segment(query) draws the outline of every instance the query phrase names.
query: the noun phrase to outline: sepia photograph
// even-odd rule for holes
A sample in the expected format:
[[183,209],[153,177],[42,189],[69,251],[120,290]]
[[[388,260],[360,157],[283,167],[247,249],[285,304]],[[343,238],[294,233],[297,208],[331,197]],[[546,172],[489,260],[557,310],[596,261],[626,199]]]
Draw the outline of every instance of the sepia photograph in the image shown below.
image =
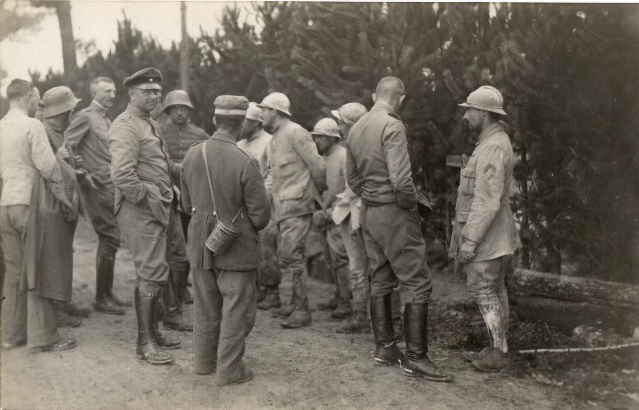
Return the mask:
[[171,409],[639,409],[639,3],[459,2],[80,0],[0,0],[0,410]]

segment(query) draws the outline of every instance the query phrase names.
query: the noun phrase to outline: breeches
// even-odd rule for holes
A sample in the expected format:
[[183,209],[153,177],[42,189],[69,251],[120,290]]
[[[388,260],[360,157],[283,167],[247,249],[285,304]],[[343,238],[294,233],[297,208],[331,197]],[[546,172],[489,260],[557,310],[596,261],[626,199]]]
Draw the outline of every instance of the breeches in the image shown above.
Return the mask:
[[120,233],[114,212],[114,193],[113,188],[107,189],[94,189],[83,187],[82,192],[88,214],[94,229],[99,239],[101,256],[110,257],[115,255],[120,245]]

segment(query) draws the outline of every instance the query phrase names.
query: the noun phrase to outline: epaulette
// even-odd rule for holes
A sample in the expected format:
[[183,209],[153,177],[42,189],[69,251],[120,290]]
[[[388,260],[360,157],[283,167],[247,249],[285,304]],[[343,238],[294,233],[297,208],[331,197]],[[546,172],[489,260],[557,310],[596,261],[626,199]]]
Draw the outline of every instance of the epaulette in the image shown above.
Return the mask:
[[238,149],[248,156],[248,157],[253,158],[253,156],[242,148],[236,145]]
[[118,117],[120,120],[127,121],[130,119],[130,114],[126,112],[124,112]]
[[191,147],[193,147],[206,141],[207,140],[200,140],[202,141],[198,141],[192,144]]

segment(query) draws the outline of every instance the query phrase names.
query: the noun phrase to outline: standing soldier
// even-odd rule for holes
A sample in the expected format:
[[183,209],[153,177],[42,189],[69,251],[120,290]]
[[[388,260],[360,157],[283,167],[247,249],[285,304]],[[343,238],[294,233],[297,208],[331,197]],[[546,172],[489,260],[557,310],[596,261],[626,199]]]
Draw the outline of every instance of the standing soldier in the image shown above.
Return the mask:
[[[258,286],[257,293],[258,309],[265,310],[281,307],[279,292],[280,275],[277,266],[277,226],[272,220],[269,224],[260,234],[260,239],[262,254],[262,259],[258,271]],[[258,162],[263,177],[267,178],[268,172],[267,148],[272,136],[263,129],[263,121],[262,112],[255,102],[250,102],[246,117],[243,123],[242,139],[236,144],[255,158]]]
[[159,125],[149,116],[159,102],[161,74],[156,68],[146,68],[125,79],[123,85],[128,88],[130,102],[125,111],[115,119],[108,134],[111,157],[111,175],[115,188],[115,213],[117,222],[132,255],[136,272],[135,302],[138,327],[137,356],[153,364],[171,363],[174,358],[159,347],[174,348],[180,342],[167,338],[158,332],[155,312],[160,290],[166,285],[169,278],[169,267],[167,263],[167,230],[171,216],[173,195],[173,181],[179,174],[179,169],[171,162]]
[[351,315],[351,292],[349,284],[349,260],[339,226],[332,219],[333,208],[338,199],[337,195],[343,193],[345,186],[345,181],[343,171],[343,166],[345,159],[345,149],[340,143],[341,139],[339,126],[335,120],[330,118],[324,118],[317,122],[311,134],[317,146],[319,152],[324,158],[326,165],[326,176],[327,190],[322,194],[321,209],[313,213],[313,226],[317,229],[323,230],[325,235],[329,250],[329,259],[331,266],[335,273],[337,296],[337,303],[330,316],[335,319],[343,319]]
[[68,210],[74,209],[66,195],[60,166],[48,143],[45,128],[38,120],[31,118],[35,113],[40,96],[38,89],[26,81],[15,78],[8,86],[6,91],[10,106],[8,113],[0,121],[0,172],[3,185],[0,201],[0,228],[2,232],[2,245],[6,267],[2,306],[2,349],[9,349],[28,344],[32,352],[59,351],[75,347],[77,343],[74,338],[62,338],[58,333],[52,298],[42,292],[42,280],[48,281],[48,266],[36,270],[35,275],[31,275],[35,263],[32,242],[26,238],[40,235],[39,226],[28,226],[30,211],[39,211],[37,198],[33,198],[34,188],[45,181],[62,206]]
[[[338,224],[347,253],[349,262],[350,280],[353,314],[337,329],[337,333],[364,333],[370,331],[370,325],[367,316],[367,309],[370,293],[370,285],[367,270],[368,265],[366,251],[360,235],[361,231],[359,220],[361,200],[346,184],[344,191],[336,196],[340,199],[335,204],[332,215],[333,221]],[[331,112],[337,119],[343,138],[347,138],[351,128],[368,110],[360,103],[349,103]],[[345,167],[346,156],[344,151],[343,164],[340,166]]]
[[509,203],[509,188],[511,183],[514,163],[513,152],[509,137],[500,123],[500,116],[504,115],[502,94],[494,87],[482,86],[468,96],[467,101],[461,105],[467,109],[463,118],[471,128],[481,132],[475,149],[466,166],[462,171],[456,206],[456,215],[449,255],[460,261],[466,274],[469,291],[473,296],[482,314],[493,344],[479,353],[467,352],[463,356],[481,371],[498,371],[507,365],[507,335],[509,312],[509,305],[505,282],[506,263],[518,245],[514,227],[514,220]]
[[[161,129],[166,141],[171,160],[177,164],[181,164],[188,149],[196,142],[206,140],[209,136],[204,130],[194,125],[189,121],[193,108],[188,92],[181,90],[174,90],[167,94],[164,104],[164,111],[168,116],[168,120],[161,124]],[[176,295],[181,302],[192,303],[192,297],[187,288],[187,281],[190,269],[186,255],[185,241],[187,236],[187,230],[190,216],[182,210],[178,198],[176,197],[174,206],[179,209],[176,229],[172,230],[173,238],[173,246],[169,253],[169,262],[174,279]],[[164,322],[172,324],[168,326],[180,327],[180,321]],[[174,181],[178,184],[177,188],[181,190],[178,181]]]
[[[255,290],[257,269],[260,256],[257,232],[267,226],[270,216],[270,207],[262,176],[256,160],[236,146],[236,141],[241,137],[242,125],[248,106],[248,101],[245,97],[224,95],[215,98],[215,120],[217,130],[208,141],[194,145],[186,154],[182,179],[183,194],[182,199],[184,209],[192,211],[192,219],[189,228],[189,257],[193,271],[194,315],[194,365],[196,374],[209,374],[217,371],[219,385],[238,384],[250,380],[254,373],[243,364],[245,341],[255,323],[256,309]],[[210,243],[207,239],[215,229],[218,234],[221,222],[226,226],[235,226],[237,235],[224,252],[214,254],[208,247]]]
[[72,119],[65,133],[66,145],[70,152],[80,157],[84,166],[89,173],[94,185],[84,183],[81,186],[87,212],[99,240],[96,258],[96,289],[94,306],[95,310],[108,314],[123,315],[130,303],[122,300],[113,293],[114,270],[116,254],[120,244],[120,233],[114,214],[114,186],[110,176],[111,157],[109,150],[108,133],[111,122],[107,115],[108,109],[112,107],[115,98],[116,88],[113,80],[107,77],[98,77],[90,84],[90,93],[93,99],[90,106],[78,112]]
[[319,154],[310,134],[301,126],[291,121],[290,102],[286,95],[276,92],[265,97],[259,106],[262,110],[264,126],[274,132],[269,147],[269,180],[266,185],[271,186],[273,217],[279,231],[278,256],[278,263],[282,276],[289,273],[292,277],[293,287],[292,303],[275,311],[276,315],[287,319],[281,325],[285,328],[297,328],[310,325],[311,321],[307,295],[307,267],[305,255],[306,240],[311,226],[312,215],[316,209],[315,201],[319,199],[319,191],[325,189],[326,173],[325,164]]
[[[38,263],[50,270],[49,276],[51,289],[50,295],[56,300],[54,304],[58,327],[79,327],[82,322],[80,318],[75,316],[88,316],[91,308],[82,308],[70,302],[71,297],[73,269],[73,239],[77,223],[77,218],[65,218],[63,211],[42,216],[38,216],[36,222],[40,227],[43,236],[38,236],[36,240],[41,241],[39,245]],[[72,158],[64,144],[64,133],[69,125],[73,110],[79,101],[68,87],[64,86],[50,88],[43,96],[43,122],[53,153],[57,153],[62,160],[60,165],[66,188],[67,196],[72,203],[79,204],[80,188],[77,184],[77,176],[74,167],[78,166],[78,173],[82,172],[81,159]]]
[[[374,107],[351,128],[347,141],[346,179],[352,190],[361,197],[363,203],[360,217],[372,275],[371,290],[371,315],[376,345],[374,359],[377,364],[393,365],[399,363],[408,376],[423,377],[436,381],[452,381],[452,376],[445,375],[428,358],[427,329],[428,304],[432,288],[430,273],[425,260],[425,244],[421,232],[420,216],[417,205],[416,190],[412,179],[405,127],[396,113],[405,97],[403,83],[397,77],[386,77],[380,81],[373,96]],[[393,328],[391,301],[393,289],[400,283],[406,291],[409,302],[405,303],[404,319],[406,347],[406,355],[396,346],[396,336]]]

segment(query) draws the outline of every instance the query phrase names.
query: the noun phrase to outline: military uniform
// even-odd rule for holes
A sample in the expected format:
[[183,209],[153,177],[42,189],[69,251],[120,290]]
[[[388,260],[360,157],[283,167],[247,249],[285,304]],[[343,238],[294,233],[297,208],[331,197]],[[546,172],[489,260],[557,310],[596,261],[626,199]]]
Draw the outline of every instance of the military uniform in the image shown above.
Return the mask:
[[[193,274],[194,320],[194,365],[196,374],[208,374],[217,371],[219,384],[229,384],[249,377],[242,361],[245,348],[245,340],[254,325],[256,310],[255,289],[257,268],[260,260],[259,231],[268,225],[270,214],[270,208],[262,176],[257,163],[250,155],[238,148],[234,136],[218,131],[207,142],[195,144],[185,155],[182,179],[182,202],[184,209],[190,212],[192,217],[189,229],[188,254]],[[218,217],[230,222],[239,209],[239,215],[234,223],[240,233],[223,254],[214,256],[205,245],[206,240],[216,226]],[[249,102],[243,97],[221,96],[216,99],[216,117],[225,112],[245,112]],[[210,175],[215,203],[213,203],[206,175]],[[205,165],[202,151],[204,143],[209,169]]]
[[364,239],[372,274],[371,295],[381,297],[392,292],[401,282],[404,286],[410,303],[428,303],[432,289],[430,272],[427,266],[425,256],[425,245],[421,232],[421,219],[417,210],[416,191],[412,180],[405,128],[402,122],[386,105],[376,104],[371,111],[362,117],[352,128],[347,139],[346,179],[351,188],[363,201],[359,223],[363,229]]
[[[458,253],[464,239],[476,244],[474,257],[463,266],[467,279],[469,291],[481,308],[499,303],[503,307],[504,322],[507,328],[509,309],[507,291],[505,285],[505,276],[507,269],[505,257],[512,255],[519,244],[512,212],[509,204],[514,158],[510,139],[499,123],[494,123],[482,131],[475,149],[466,166],[462,170],[456,206],[456,214],[449,254],[452,258],[458,258]],[[506,344],[505,338],[501,343]]]
[[310,134],[304,128],[284,117],[279,127],[275,129],[268,149],[269,167],[269,180],[273,182],[266,185],[272,188],[272,198],[273,220],[277,225],[280,236],[278,246],[278,263],[282,276],[291,275],[293,279],[294,305],[295,310],[308,313],[307,284],[307,270],[305,252],[306,241],[311,225],[312,214],[316,211],[315,199],[319,197],[318,189],[324,189],[326,178],[326,167],[324,161],[319,155]]
[[[81,157],[86,168],[95,184],[97,189],[93,188],[87,184],[82,184],[81,187],[88,215],[99,240],[96,258],[96,302],[101,302],[113,296],[112,292],[115,258],[120,245],[120,233],[114,213],[115,189],[110,175],[111,157],[109,150],[108,132],[112,122],[107,116],[107,109],[94,100],[91,105],[75,114],[65,133],[66,146],[70,149],[72,153]],[[118,308],[114,309],[110,306],[113,313],[122,313]]]
[[177,125],[170,120],[161,124],[161,129],[167,143],[168,150],[172,161],[178,163],[182,162],[186,153],[191,146],[197,142],[206,140],[209,136],[204,130],[187,121],[185,125]]

